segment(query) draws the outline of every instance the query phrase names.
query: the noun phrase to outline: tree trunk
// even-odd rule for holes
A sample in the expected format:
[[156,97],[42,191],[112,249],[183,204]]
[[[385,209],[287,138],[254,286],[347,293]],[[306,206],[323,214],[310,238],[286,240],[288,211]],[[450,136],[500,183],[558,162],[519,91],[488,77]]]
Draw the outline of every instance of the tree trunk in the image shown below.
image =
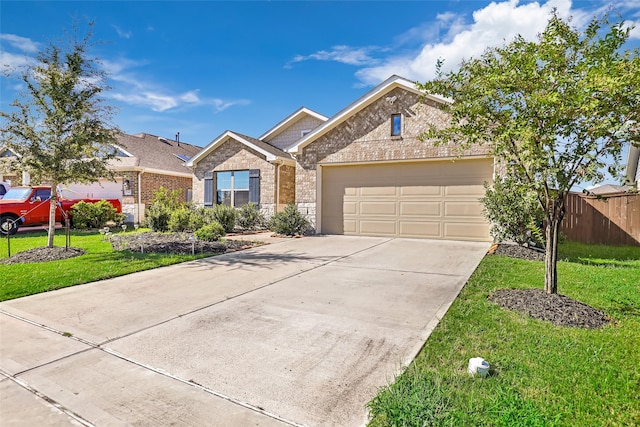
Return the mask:
[[564,213],[564,196],[559,200],[553,200],[547,210],[545,230],[546,245],[545,250],[545,274],[544,291],[548,294],[556,294],[558,278],[557,273],[558,244],[559,230]]
[[54,248],[55,224],[55,217],[57,206],[57,182],[53,181],[51,185],[50,206],[49,215],[48,242],[47,246],[50,248]]

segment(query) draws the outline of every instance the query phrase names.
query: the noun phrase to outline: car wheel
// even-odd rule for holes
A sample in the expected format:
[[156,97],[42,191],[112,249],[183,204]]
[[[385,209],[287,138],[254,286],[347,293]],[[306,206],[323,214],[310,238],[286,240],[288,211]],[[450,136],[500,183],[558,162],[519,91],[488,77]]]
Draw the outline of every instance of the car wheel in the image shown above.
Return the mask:
[[18,231],[19,225],[18,220],[16,220],[10,216],[7,215],[0,217],[0,235],[14,235]]

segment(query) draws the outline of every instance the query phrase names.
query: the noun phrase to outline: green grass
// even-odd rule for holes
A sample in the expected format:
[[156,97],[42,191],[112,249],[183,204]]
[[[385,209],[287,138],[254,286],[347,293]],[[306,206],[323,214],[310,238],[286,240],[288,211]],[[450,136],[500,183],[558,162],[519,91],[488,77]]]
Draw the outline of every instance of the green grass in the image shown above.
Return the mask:
[[[0,265],[0,301],[6,300],[118,276],[182,262],[207,256],[200,254],[195,256],[156,254],[127,251],[114,251],[108,241],[104,241],[98,232],[73,232],[71,234],[71,246],[83,249],[88,252],[81,256],[59,261],[23,264]],[[11,236],[10,242],[12,255],[25,250],[47,245],[47,236],[45,231],[38,231]],[[0,239],[0,259],[7,258],[7,237]],[[55,235],[54,245],[65,247],[65,234]]]
[[[502,309],[486,299],[494,290],[504,288],[543,288],[544,263],[493,256],[485,257],[455,302],[427,341],[420,355],[393,384],[381,390],[369,405],[372,420],[369,426],[640,426],[640,247],[613,247],[567,243],[560,247],[559,278],[559,293],[604,310],[615,322],[598,330],[559,327]],[[469,357],[484,357],[491,365],[490,375],[484,379],[470,377],[466,371]]]

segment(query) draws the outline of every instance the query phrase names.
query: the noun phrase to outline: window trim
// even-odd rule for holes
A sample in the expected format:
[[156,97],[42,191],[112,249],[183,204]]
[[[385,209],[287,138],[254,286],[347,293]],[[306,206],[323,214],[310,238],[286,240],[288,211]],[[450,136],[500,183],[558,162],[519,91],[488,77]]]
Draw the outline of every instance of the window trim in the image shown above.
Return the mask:
[[[395,114],[391,114],[391,118],[390,125],[391,123],[390,135],[393,137],[401,137],[403,133],[402,131],[403,125],[402,114],[398,113],[393,113]],[[396,119],[399,121],[398,126],[398,130],[396,133],[395,128],[395,123]]]

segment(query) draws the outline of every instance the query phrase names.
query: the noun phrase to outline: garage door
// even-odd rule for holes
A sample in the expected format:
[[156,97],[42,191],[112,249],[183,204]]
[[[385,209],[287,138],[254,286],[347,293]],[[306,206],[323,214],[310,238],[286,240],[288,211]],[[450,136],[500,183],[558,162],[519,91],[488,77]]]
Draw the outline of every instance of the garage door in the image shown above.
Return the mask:
[[492,180],[493,164],[489,159],[472,160],[391,163],[378,164],[322,167],[321,231],[326,234],[412,237],[442,239],[490,241],[489,226],[482,214],[482,205],[478,200],[484,193],[483,182]]

